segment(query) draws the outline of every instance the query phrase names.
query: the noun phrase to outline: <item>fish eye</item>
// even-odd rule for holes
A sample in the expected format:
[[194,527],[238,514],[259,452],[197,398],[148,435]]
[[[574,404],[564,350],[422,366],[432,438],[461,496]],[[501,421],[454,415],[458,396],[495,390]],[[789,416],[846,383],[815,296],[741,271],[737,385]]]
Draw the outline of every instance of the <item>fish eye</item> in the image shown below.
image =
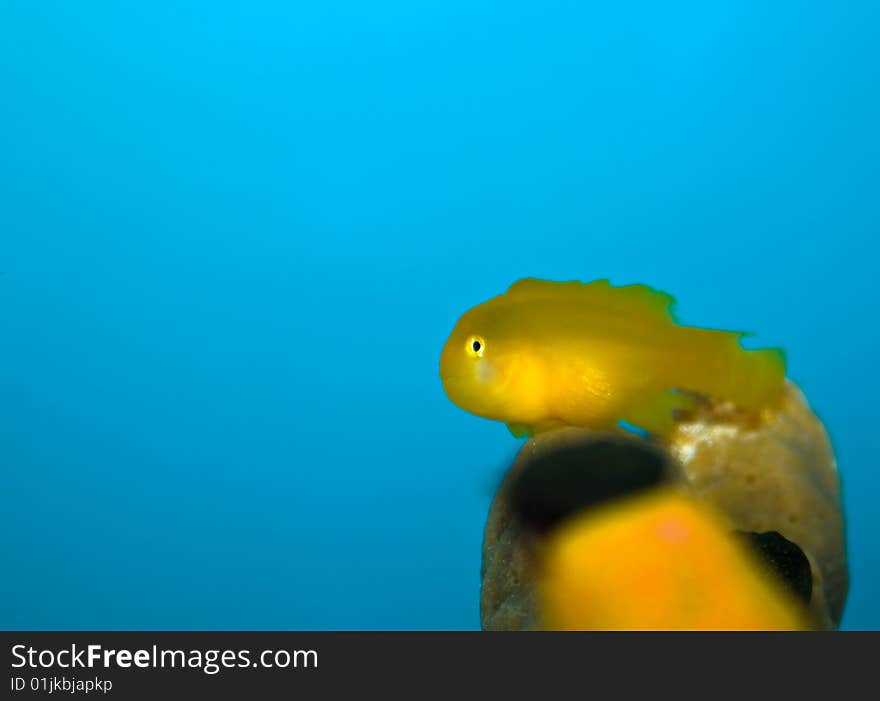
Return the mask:
[[485,349],[485,340],[479,336],[471,336],[468,340],[466,346],[466,350],[468,354],[474,357],[482,357]]

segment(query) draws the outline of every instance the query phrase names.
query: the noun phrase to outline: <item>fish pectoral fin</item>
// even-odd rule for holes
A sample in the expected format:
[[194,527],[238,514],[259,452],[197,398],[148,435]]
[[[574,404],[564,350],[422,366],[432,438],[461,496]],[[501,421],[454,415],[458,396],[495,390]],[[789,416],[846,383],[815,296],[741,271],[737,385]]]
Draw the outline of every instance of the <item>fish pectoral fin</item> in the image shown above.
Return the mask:
[[672,433],[682,413],[693,410],[697,405],[697,399],[691,395],[670,389],[645,396],[632,404],[623,414],[621,419],[652,434],[660,436],[667,436]]
[[524,424],[506,423],[507,427],[511,434],[516,438],[527,438],[531,436],[533,432],[533,428]]

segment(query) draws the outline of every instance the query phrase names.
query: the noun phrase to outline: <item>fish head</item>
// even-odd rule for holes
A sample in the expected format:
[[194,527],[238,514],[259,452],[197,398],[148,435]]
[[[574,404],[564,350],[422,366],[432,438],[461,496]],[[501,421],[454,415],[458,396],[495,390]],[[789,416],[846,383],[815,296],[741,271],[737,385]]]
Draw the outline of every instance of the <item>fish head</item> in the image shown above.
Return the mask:
[[527,423],[540,415],[539,397],[535,390],[538,384],[534,380],[536,369],[532,356],[505,311],[496,304],[495,299],[473,308],[463,315],[454,328],[444,346],[440,360],[440,376],[445,391],[450,400],[462,409],[485,418],[512,423]]

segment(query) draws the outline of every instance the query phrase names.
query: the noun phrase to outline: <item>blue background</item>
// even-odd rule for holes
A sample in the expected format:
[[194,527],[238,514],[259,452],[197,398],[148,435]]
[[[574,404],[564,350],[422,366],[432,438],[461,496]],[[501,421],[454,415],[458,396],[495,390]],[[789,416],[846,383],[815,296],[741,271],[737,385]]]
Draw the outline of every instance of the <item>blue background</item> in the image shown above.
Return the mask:
[[460,314],[522,276],[648,283],[676,294],[684,323],[757,331],[753,344],[785,346],[791,372],[832,434],[844,483],[853,584],[844,622],[848,628],[880,628],[880,528],[876,433],[880,184],[880,4],[873,2],[456,2],[32,2],[0,3],[0,538],[0,628],[198,628],[363,629],[477,628],[481,531],[492,492],[518,445],[503,426],[467,415],[447,401],[437,375],[440,347]]

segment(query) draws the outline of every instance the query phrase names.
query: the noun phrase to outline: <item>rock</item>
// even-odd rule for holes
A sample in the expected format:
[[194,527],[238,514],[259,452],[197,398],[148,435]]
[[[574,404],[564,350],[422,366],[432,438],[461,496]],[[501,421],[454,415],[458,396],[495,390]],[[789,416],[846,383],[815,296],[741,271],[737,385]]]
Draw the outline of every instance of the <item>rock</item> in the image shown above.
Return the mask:
[[[848,590],[843,518],[837,469],[827,434],[796,386],[789,382],[780,409],[770,412],[759,425],[747,425],[725,406],[705,406],[679,423],[674,433],[664,442],[653,442],[623,433],[599,433],[572,428],[539,434],[524,445],[492,502],[484,534],[482,567],[481,622],[485,630],[522,630],[538,628],[540,618],[534,586],[535,557],[544,530],[573,511],[615,496],[663,483],[679,485],[693,496],[721,510],[739,531],[761,534],[774,531],[803,550],[812,571],[809,611],[815,628],[828,629],[838,626]],[[578,475],[578,463],[589,475]]]

